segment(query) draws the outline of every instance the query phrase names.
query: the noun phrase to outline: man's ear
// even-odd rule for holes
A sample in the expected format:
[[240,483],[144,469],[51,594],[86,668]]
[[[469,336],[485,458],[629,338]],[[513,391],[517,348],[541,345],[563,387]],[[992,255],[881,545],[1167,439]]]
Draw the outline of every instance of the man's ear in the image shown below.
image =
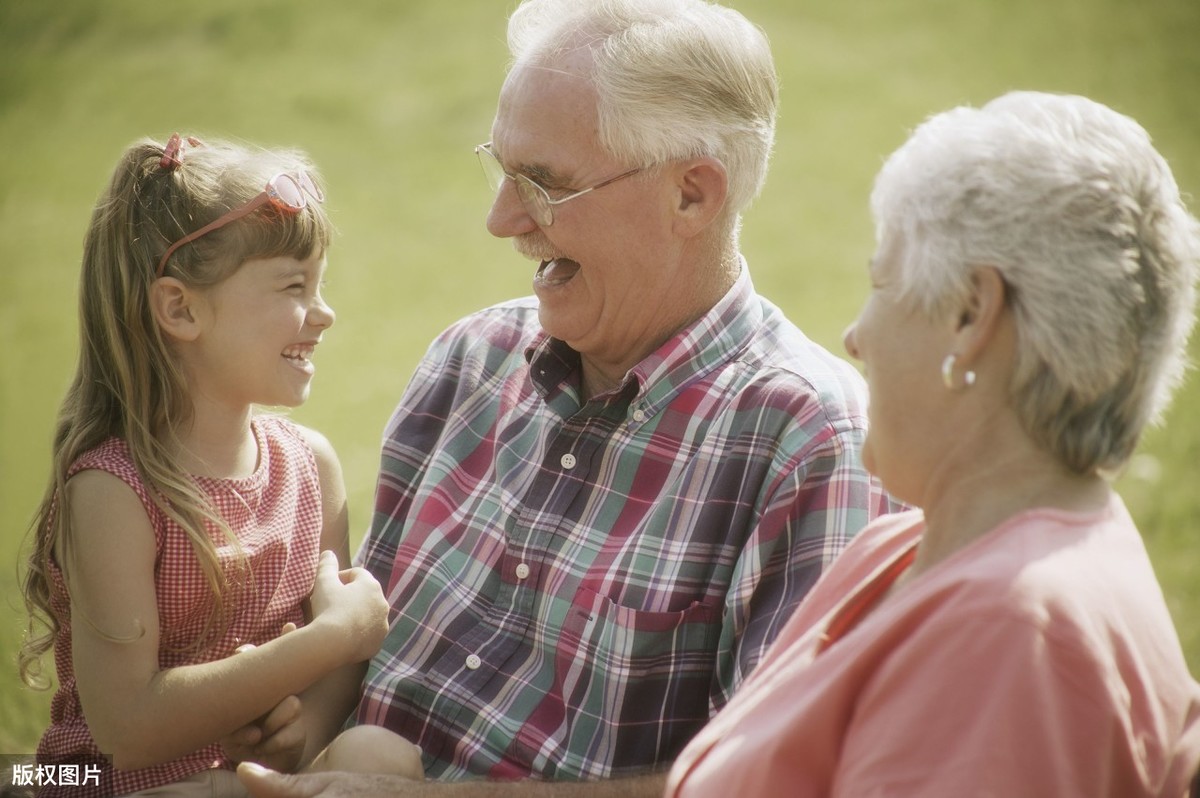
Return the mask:
[[679,191],[679,203],[676,214],[675,230],[681,237],[691,238],[705,230],[723,212],[728,192],[728,177],[723,163],[714,157],[703,157],[683,162],[679,167],[676,180]]
[[996,334],[1007,303],[1008,287],[998,269],[992,266],[982,266],[974,269],[971,274],[971,290],[966,303],[954,320],[957,343],[955,347],[963,367],[970,366],[988,345]]
[[198,295],[193,290],[174,277],[163,277],[156,280],[150,287],[150,308],[156,322],[168,338],[179,341],[194,341],[199,334],[200,330],[197,315],[197,303]]

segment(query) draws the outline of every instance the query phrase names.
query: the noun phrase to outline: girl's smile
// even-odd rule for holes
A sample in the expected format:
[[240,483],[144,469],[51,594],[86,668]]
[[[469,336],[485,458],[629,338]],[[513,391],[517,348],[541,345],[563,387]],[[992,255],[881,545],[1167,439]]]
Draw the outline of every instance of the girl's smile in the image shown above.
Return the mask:
[[297,407],[307,399],[315,369],[313,356],[325,329],[332,325],[336,316],[320,294],[325,265],[323,253],[303,260],[287,257],[248,260],[230,277],[202,292],[195,307],[200,334],[183,350],[189,369],[189,378],[208,397],[229,408],[247,408],[252,405]]
[[311,359],[320,338],[309,343],[298,344],[285,349],[282,356],[287,360],[296,368],[311,376],[316,371]]

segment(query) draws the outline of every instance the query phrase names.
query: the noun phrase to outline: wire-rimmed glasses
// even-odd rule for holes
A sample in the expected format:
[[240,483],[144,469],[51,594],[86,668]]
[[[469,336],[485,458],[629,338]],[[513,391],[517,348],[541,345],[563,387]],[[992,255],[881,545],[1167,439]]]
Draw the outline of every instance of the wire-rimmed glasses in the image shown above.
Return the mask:
[[596,190],[641,171],[640,167],[629,170],[606,180],[556,199],[551,197],[545,188],[524,174],[512,174],[506,171],[493,149],[492,142],[475,146],[475,152],[491,187],[494,192],[498,192],[504,180],[511,179],[526,210],[539,226],[546,227],[552,225],[554,220],[553,207]]

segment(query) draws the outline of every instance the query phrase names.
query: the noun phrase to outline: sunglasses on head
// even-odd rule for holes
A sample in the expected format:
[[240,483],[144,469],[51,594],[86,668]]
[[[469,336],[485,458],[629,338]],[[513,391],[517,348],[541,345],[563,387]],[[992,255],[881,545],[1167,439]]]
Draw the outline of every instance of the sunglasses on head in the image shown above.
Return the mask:
[[[295,174],[279,173],[269,179],[263,191],[244,204],[228,212],[202,228],[177,240],[166,250],[157,267],[156,276],[161,277],[171,255],[182,246],[195,240],[253,212],[260,207],[269,204],[286,214],[295,215],[307,207],[309,197],[319,203],[324,201],[324,194],[306,171],[301,170]],[[164,168],[175,168],[181,164],[183,153],[179,136],[175,133],[167,144],[161,163]],[[189,138],[190,143],[199,144],[197,140]]]

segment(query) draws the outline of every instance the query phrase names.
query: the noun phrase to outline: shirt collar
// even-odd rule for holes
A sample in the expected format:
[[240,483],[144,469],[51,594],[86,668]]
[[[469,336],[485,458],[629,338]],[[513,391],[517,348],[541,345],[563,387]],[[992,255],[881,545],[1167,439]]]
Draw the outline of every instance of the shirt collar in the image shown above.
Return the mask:
[[581,359],[579,353],[564,342],[550,336],[540,329],[524,352],[525,358],[530,367],[532,383],[542,396],[546,397],[580,369]]
[[[741,259],[739,276],[728,292],[705,314],[670,338],[626,374],[617,393],[639,402],[639,408],[649,416],[686,386],[728,360],[747,345],[762,320],[762,307],[753,300],[755,293],[746,263]],[[580,355],[564,342],[540,331],[523,353],[531,368],[531,378],[539,393],[546,397],[580,369]],[[636,391],[629,389],[634,382],[638,387]]]

